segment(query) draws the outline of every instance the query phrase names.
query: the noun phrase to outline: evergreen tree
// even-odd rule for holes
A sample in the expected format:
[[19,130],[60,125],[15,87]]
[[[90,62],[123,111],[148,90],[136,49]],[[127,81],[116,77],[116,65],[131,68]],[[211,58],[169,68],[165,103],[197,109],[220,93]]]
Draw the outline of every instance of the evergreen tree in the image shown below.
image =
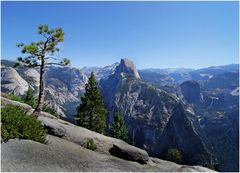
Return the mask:
[[89,76],[88,82],[85,86],[85,93],[81,98],[81,102],[78,108],[77,109],[77,116],[79,119],[77,124],[80,126],[84,127],[89,129],[103,134],[106,126],[106,108],[105,110],[103,99],[98,88],[98,86],[97,82],[93,73],[91,73],[90,78]]
[[27,93],[26,91],[26,95],[24,99],[24,102],[29,105],[33,107],[31,108],[35,108],[37,103],[37,101],[35,97],[34,98],[34,94],[33,91],[31,87],[29,87]]
[[172,161],[177,163],[181,163],[182,161],[182,155],[180,151],[176,148],[170,148],[172,149],[168,149],[166,156],[166,160]]
[[57,52],[59,52],[58,44],[64,41],[64,33],[61,28],[50,29],[49,30],[48,25],[40,25],[38,28],[38,34],[42,36],[44,38],[43,39],[37,42],[31,42],[30,44],[26,45],[23,43],[16,44],[18,45],[16,46],[21,48],[22,55],[23,54],[27,56],[23,57],[18,57],[17,60],[18,61],[15,65],[15,67],[22,65],[26,67],[34,68],[35,67],[40,67],[40,72],[39,93],[37,105],[34,112],[38,113],[43,110],[44,102],[44,90],[45,86],[44,79],[46,68],[52,65],[57,65],[64,66],[69,64],[70,60],[66,58],[60,59],[54,56]]
[[116,112],[114,116],[114,121],[112,124],[111,122],[110,129],[113,137],[121,139],[127,142],[128,142],[128,131],[126,127],[125,126],[123,117],[121,113],[120,112]]

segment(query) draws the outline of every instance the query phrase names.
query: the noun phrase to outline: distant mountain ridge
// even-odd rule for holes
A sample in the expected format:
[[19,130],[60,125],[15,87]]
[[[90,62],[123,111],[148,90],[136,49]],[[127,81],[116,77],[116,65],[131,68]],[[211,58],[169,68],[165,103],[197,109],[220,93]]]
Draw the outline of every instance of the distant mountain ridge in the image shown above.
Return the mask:
[[207,80],[213,77],[213,76],[222,74],[226,72],[233,72],[238,73],[239,71],[239,64],[231,64],[227,65],[217,66],[213,66],[206,68],[199,69],[181,68],[176,68],[160,69],[152,68],[139,70],[142,75],[143,79],[145,80],[145,75],[148,74],[148,75],[146,78],[151,78],[151,74],[154,76],[159,75],[160,78],[161,79],[160,75],[161,76],[167,76],[171,78],[171,82],[173,81],[176,83],[180,84],[185,81],[188,80]]
[[[46,77],[46,102],[54,106],[62,117],[74,122],[76,111],[76,106],[79,105],[80,97],[84,92],[84,87],[91,72],[94,72],[97,79],[108,110],[107,122],[109,126],[112,121],[114,111],[120,110],[123,113],[125,122],[129,130],[131,142],[135,145],[146,150],[152,155],[162,157],[169,147],[179,147],[184,153],[184,161],[189,164],[214,163],[219,171],[234,171],[239,170],[238,157],[239,149],[239,145],[238,141],[239,137],[238,131],[239,127],[239,64],[232,64],[224,66],[212,67],[197,70],[189,69],[151,69],[137,70],[133,62],[127,59],[122,59],[120,63],[115,63],[105,67],[85,67],[81,69],[68,67],[52,67],[47,70]],[[11,67],[15,62],[5,60],[1,60],[1,92],[12,92],[18,95],[24,95],[29,86],[33,88],[37,95],[39,75],[38,69],[29,69],[21,67],[15,69]],[[195,155],[193,160],[192,157],[194,152],[201,153],[199,156]],[[195,142],[184,138],[190,138]]]
[[[76,107],[80,101],[80,95],[84,93],[85,89],[84,88],[86,83],[89,76],[92,71],[95,73],[97,79],[99,80],[108,76],[113,72],[116,67],[117,63],[101,68],[88,68],[86,67],[82,69],[69,67],[55,67],[53,66],[47,69],[45,77],[46,90],[45,91],[46,98],[46,102],[54,107],[61,116],[65,118],[73,119],[76,112]],[[30,86],[34,91],[37,97],[38,92],[38,88],[39,74],[38,69],[19,67],[15,69],[13,68],[14,62],[7,60],[1,60],[1,66],[2,74],[1,72],[2,81],[1,90],[4,92],[12,92],[17,95],[24,95]]]
[[[70,113],[72,117],[75,114],[73,109],[79,101],[80,96],[84,91],[84,86],[91,72],[93,72],[98,80],[104,79],[113,74],[115,70],[119,63],[115,63],[105,67],[84,67],[81,69],[77,68],[65,67],[52,67],[47,70],[46,77],[46,90],[47,100],[51,103],[58,109],[59,113],[65,116]],[[156,85],[157,87],[170,86],[174,86],[175,90],[180,90],[177,89],[177,85],[185,81],[190,80],[208,80],[210,75],[212,79],[212,77],[217,74],[221,74],[225,72],[235,72],[239,70],[239,65],[234,64],[223,66],[211,67],[194,71],[193,69],[182,69],[184,68],[176,69],[152,69],[136,70],[132,73],[144,81]],[[16,70],[12,68],[14,61],[5,60],[1,60],[2,78],[2,86],[1,88],[3,92],[13,92],[18,95],[23,95],[26,91],[29,86],[33,88],[36,94],[38,92],[38,88],[39,74],[37,69],[29,69],[22,67],[17,68]],[[54,83],[58,83],[65,89],[60,93],[65,93],[70,96],[66,99],[64,95],[58,95],[58,97],[54,94],[54,90],[58,90],[54,85]],[[4,74],[8,74],[8,76],[12,74],[11,79],[6,77]],[[213,72],[215,68],[218,72]],[[69,103],[65,99],[71,100]],[[168,87],[167,89],[168,93],[170,91]],[[71,106],[72,102],[74,106]],[[8,80],[13,80],[12,82]],[[124,68],[127,69],[127,66]],[[21,82],[17,82],[20,80]]]

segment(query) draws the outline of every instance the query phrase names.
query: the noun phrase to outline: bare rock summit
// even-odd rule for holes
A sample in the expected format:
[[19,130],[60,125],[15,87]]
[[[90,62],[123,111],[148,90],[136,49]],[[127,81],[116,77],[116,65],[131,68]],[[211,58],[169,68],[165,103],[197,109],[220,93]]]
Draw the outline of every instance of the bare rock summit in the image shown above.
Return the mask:
[[136,79],[140,79],[140,76],[137,69],[136,68],[136,67],[132,61],[128,59],[124,58],[123,60],[122,58],[120,63],[116,68],[115,75],[117,75],[126,76],[126,75],[130,77],[130,76],[136,78]]

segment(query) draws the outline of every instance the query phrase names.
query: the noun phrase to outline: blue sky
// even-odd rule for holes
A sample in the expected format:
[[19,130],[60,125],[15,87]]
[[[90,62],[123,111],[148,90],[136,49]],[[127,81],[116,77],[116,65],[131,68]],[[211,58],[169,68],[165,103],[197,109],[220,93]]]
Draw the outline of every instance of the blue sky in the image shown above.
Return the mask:
[[239,48],[238,41],[238,2],[167,2],[162,1],[156,2],[43,2],[1,2],[1,19],[2,23],[1,28],[1,58],[14,60],[21,55],[20,50],[15,46],[19,42],[28,43],[32,41],[36,41],[40,38],[37,34],[37,26],[40,24],[47,24],[51,27],[62,27],[65,33],[65,41],[60,45],[61,50],[60,55],[63,57],[68,57],[71,61],[72,66],[76,67],[91,66],[104,66],[120,61],[120,58],[128,58],[134,61],[138,69],[153,67],[154,68],[173,68],[180,67],[197,68],[234,63],[238,63]]

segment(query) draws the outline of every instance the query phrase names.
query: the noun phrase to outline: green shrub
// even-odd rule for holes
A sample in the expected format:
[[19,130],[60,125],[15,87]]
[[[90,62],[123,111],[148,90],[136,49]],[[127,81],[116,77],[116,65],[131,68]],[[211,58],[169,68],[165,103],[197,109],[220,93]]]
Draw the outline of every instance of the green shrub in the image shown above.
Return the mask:
[[31,116],[26,116],[27,110],[24,109],[20,107],[12,106],[5,106],[1,111],[1,123],[2,121],[1,130],[1,135],[3,140],[6,141],[10,139],[18,138],[19,139],[27,139],[32,140],[43,143],[46,143],[46,138],[47,132],[42,126],[40,122],[35,117]]
[[95,151],[97,148],[96,144],[95,144],[93,139],[89,139],[86,144],[86,148],[91,150]]
[[121,113],[119,112],[115,112],[114,119],[114,123],[113,121],[110,125],[110,131],[112,132],[110,132],[113,137],[121,139],[127,142],[129,142],[128,133],[128,131],[125,125],[123,117]]
[[172,161],[177,163],[181,163],[182,161],[182,156],[181,152],[177,149],[175,148],[171,148],[173,149],[168,149],[166,156],[166,160]]
[[29,105],[34,109],[37,105],[38,100],[34,97],[34,93],[32,89],[30,88],[32,87],[29,87],[27,93],[26,91],[26,95],[24,99],[24,102]]
[[24,103],[24,102],[20,96],[15,95],[11,93],[6,93],[8,94],[4,94],[3,96],[11,100],[20,102]]

